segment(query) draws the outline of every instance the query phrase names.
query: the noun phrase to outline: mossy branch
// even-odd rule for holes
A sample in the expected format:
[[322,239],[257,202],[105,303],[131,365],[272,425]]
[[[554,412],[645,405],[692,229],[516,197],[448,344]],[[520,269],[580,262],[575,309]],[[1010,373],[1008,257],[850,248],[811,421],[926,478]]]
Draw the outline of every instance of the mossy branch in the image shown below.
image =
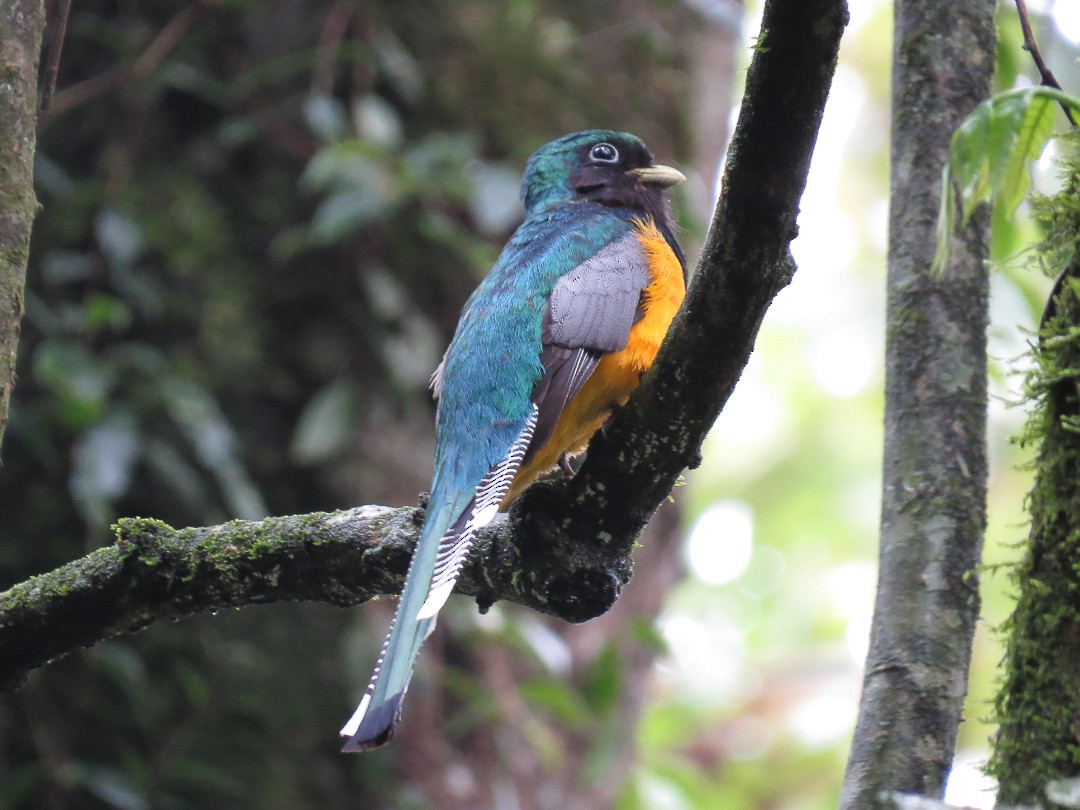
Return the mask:
[[[115,635],[133,632],[155,622],[244,605],[304,599],[350,607],[400,590],[423,517],[423,509],[367,506],[345,511],[232,522],[211,527],[177,529],[154,519],[128,518],[117,523],[115,542],[82,558],[19,584],[0,595],[0,690],[19,686],[30,670],[64,654]],[[542,556],[533,555],[526,567],[521,562],[510,520],[503,516],[479,535],[457,591],[474,596],[483,604],[505,599],[576,622],[605,613],[630,575],[628,548],[572,542],[567,534],[550,538]]]
[[[756,48],[724,178],[724,190],[687,300],[654,368],[630,403],[592,443],[585,463],[575,479],[531,487],[509,514],[480,534],[457,590],[487,603],[507,599],[576,622],[601,614],[613,604],[631,573],[631,551],[639,534],[686,466],[697,465],[702,441],[729,396],[750,355],[766,308],[795,272],[790,252],[798,210],[847,15],[844,0],[769,0],[762,19],[770,47]],[[177,530],[152,520],[120,521],[116,543],[0,594],[0,687],[15,688],[33,667],[104,638],[145,627],[148,623],[226,607],[291,599],[311,599],[349,606],[399,591],[420,520],[419,510],[368,506],[332,515],[316,514]]]
[[1012,615],[999,630],[1005,642],[1004,666],[995,703],[995,718],[999,724],[988,769],[999,781],[999,800],[1038,807],[1056,806],[1045,791],[1050,780],[1080,778],[1080,748],[1077,735],[1080,716],[1080,692],[1075,675],[1080,664],[1080,604],[1077,599],[1077,572],[1080,568],[1080,439],[1076,428],[1080,415],[1080,136],[1074,134],[1062,139],[1060,163],[1065,183],[1056,196],[1033,199],[1033,213],[1045,236],[1030,259],[1032,265],[1059,274],[1047,307],[1025,386],[1026,399],[1034,404],[1020,442],[1036,449],[1034,484],[1027,501],[1030,518],[1029,536],[1023,555],[1011,574],[1018,598]]

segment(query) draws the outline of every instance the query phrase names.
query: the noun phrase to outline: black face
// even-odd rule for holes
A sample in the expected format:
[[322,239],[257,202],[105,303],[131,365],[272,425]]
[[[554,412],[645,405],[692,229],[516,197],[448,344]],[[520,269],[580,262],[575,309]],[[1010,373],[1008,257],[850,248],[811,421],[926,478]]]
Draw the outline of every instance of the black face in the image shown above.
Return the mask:
[[570,176],[571,184],[581,199],[614,207],[629,208],[644,211],[659,219],[665,215],[665,200],[662,189],[657,186],[644,183],[631,170],[654,166],[654,158],[644,144],[637,140],[611,138],[587,143],[578,151],[578,167]]

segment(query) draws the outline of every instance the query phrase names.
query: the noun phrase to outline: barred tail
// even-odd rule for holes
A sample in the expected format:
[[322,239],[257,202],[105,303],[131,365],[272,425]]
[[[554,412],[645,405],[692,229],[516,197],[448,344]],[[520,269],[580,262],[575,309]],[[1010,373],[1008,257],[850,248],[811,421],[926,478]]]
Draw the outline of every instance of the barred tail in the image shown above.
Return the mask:
[[341,735],[349,737],[342,750],[346,752],[364,751],[381,746],[391,739],[421,646],[434,627],[437,615],[449,596],[466,560],[476,532],[495,517],[530,443],[536,423],[537,410],[534,405],[524,428],[502,462],[495,465],[472,491],[446,491],[435,481],[424,526],[411,562],[400,601],[366,692],[354,714],[341,730]]

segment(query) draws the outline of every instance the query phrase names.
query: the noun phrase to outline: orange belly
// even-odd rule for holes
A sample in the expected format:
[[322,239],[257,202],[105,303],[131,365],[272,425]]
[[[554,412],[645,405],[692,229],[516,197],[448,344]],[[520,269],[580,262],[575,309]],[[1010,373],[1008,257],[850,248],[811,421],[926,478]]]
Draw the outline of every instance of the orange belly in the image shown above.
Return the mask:
[[620,351],[605,355],[589,379],[560,416],[550,440],[518,471],[502,504],[503,510],[528,486],[555,466],[563,454],[574,454],[584,450],[593,434],[603,425],[614,407],[625,403],[654,359],[662,341],[684,297],[685,287],[682,266],[662,234],[651,221],[637,222],[638,236],[645,250],[652,281],[644,291],[644,314],[631,329],[626,347]]

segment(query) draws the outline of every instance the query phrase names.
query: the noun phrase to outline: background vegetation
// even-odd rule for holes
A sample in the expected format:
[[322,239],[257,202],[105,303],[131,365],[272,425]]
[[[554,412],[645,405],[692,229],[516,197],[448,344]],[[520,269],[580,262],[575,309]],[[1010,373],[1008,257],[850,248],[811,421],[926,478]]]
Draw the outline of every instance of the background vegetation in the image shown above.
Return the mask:
[[[432,408],[425,387],[464,300],[517,220],[517,184],[525,156],[553,135],[599,124],[642,135],[664,159],[700,168],[679,206],[692,245],[709,206],[711,140],[696,129],[706,96],[726,96],[732,38],[721,19],[677,3],[461,2],[227,2],[78,3],[72,12],[54,108],[42,122],[36,174],[43,212],[36,222],[17,386],[0,480],[0,588],[108,542],[108,525],[119,515],[148,515],[181,525],[417,499],[430,474]],[[465,599],[451,610],[416,686],[400,744],[368,757],[339,757],[334,733],[366,680],[389,610],[283,604],[193,620],[100,645],[36,673],[20,694],[0,698],[0,807],[13,808],[468,806],[566,806],[567,794],[629,808],[834,807],[854,713],[872,597],[879,501],[882,313],[889,21],[886,3],[856,3],[802,215],[796,280],[771,309],[753,361],[708,444],[705,463],[658,518],[663,539],[638,576],[660,592],[633,598],[615,636],[599,624],[571,630],[510,609],[480,617]],[[1039,284],[1009,265],[995,277],[997,394],[988,561],[1000,561],[1019,537],[1025,474],[1018,471],[1007,374],[1042,306]],[[966,759],[983,758],[996,645],[981,632],[963,742]],[[1007,580],[984,577],[985,631],[1007,611]],[[1002,86],[1014,83],[1023,55],[1008,24],[999,60]],[[998,228],[997,255],[1010,256],[1025,233]],[[684,560],[689,574],[651,619]],[[465,750],[476,769],[440,767]],[[1062,41],[1047,21],[1042,41]]]

